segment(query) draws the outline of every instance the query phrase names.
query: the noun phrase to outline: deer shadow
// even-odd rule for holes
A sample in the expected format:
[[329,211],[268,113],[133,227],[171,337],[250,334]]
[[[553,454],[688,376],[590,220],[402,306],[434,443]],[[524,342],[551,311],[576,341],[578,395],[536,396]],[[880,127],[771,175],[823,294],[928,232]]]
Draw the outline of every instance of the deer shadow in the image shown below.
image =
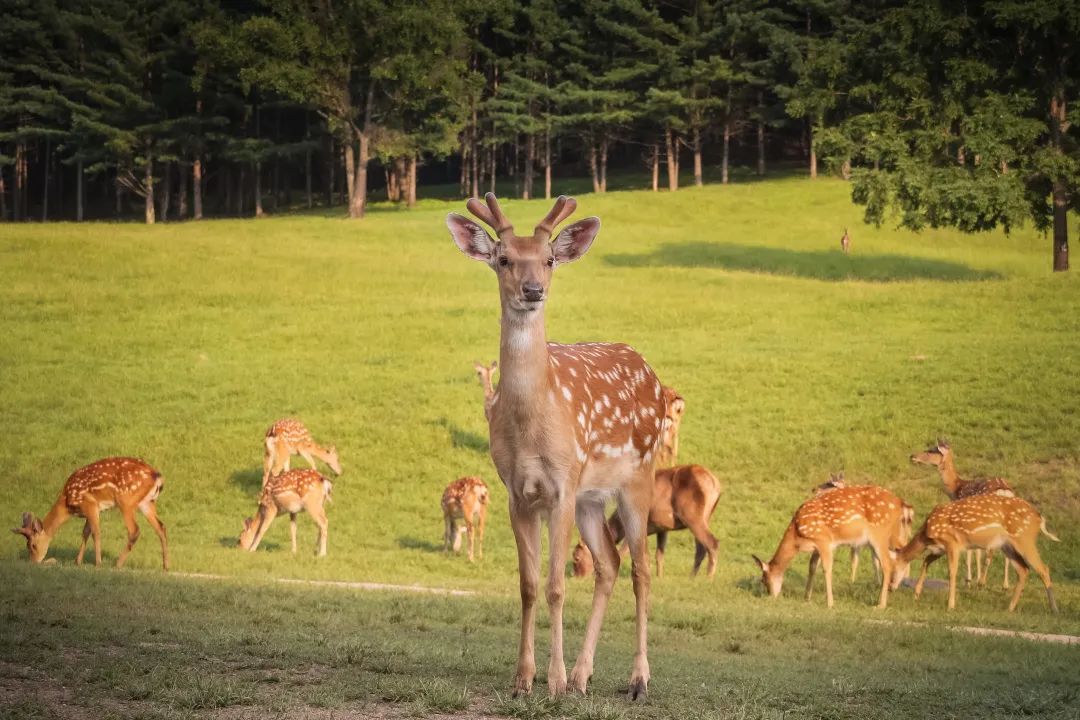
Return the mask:
[[397,543],[400,548],[408,550],[419,550],[425,552],[443,552],[444,548],[443,544],[439,543],[434,543],[428,540],[418,538],[411,536],[398,536]]
[[258,495],[262,489],[262,483],[263,471],[262,467],[257,467],[234,471],[230,477],[230,481],[245,493]]
[[465,448],[483,454],[489,453],[489,444],[488,439],[477,433],[463,429],[451,422],[444,416],[437,421],[432,424],[442,427],[448,432],[451,443],[454,448]]
[[691,242],[666,244],[647,254],[617,254],[605,256],[603,261],[612,266],[629,268],[653,267],[715,268],[775,275],[800,277],[834,282],[852,280],[878,283],[917,280],[953,281],[980,281],[1000,279],[1002,275],[992,271],[975,269],[961,263],[913,256],[886,254],[864,255],[847,255],[837,250],[812,251],[760,246],[722,243]]

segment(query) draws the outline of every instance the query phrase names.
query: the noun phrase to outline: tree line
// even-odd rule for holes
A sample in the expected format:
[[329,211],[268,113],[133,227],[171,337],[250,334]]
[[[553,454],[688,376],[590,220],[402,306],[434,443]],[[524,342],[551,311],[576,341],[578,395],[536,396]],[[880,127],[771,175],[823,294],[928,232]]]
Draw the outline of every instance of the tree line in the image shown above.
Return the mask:
[[1029,222],[1053,232],[1055,269],[1068,266],[1067,222],[1080,182],[1076,97],[1080,80],[1080,11],[1074,3],[1010,0],[970,2],[875,0],[396,0],[0,0],[0,220],[112,218],[139,214],[148,222],[222,215],[259,215],[288,207],[344,204],[350,217],[362,218],[372,188],[409,207],[416,201],[418,177],[456,184],[461,195],[477,195],[507,182],[522,197],[550,196],[553,173],[588,174],[595,192],[606,191],[609,165],[651,172],[652,188],[676,191],[687,161],[695,184],[703,184],[705,164],[716,165],[720,182],[729,183],[735,156],[760,176],[773,161],[803,164],[811,178],[824,171],[847,177],[868,221],[977,231]]

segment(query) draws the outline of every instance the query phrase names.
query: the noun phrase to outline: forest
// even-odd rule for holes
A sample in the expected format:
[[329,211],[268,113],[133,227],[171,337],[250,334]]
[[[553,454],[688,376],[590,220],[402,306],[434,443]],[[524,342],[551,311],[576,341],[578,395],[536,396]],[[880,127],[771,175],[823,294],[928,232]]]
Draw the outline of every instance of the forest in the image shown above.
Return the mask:
[[0,14],[0,221],[139,219],[154,222],[262,215],[293,209],[341,206],[350,218],[361,218],[373,197],[411,207],[422,187],[441,197],[475,195],[491,190],[516,197],[550,197],[553,177],[586,176],[595,192],[607,191],[609,170],[650,176],[653,190],[677,191],[681,180],[701,185],[709,167],[720,184],[777,171],[842,175],[869,223],[981,231],[1029,223],[1052,236],[1054,270],[1068,269],[1068,221],[1080,198],[1080,52],[1080,4],[1034,0],[951,2],[883,0],[596,0],[511,2],[507,0],[2,0]]

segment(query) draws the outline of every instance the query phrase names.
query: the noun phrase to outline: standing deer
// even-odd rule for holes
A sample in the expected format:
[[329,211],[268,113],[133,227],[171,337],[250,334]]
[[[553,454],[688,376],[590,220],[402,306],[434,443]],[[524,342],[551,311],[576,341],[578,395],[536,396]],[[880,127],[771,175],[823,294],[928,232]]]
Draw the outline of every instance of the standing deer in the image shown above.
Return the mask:
[[1014,611],[1026,583],[1030,568],[1034,569],[1044,583],[1051,612],[1057,612],[1049,571],[1042,561],[1037,548],[1040,531],[1056,543],[1059,539],[1047,530],[1045,520],[1031,504],[1019,498],[989,494],[971,496],[939,506],[933,510],[916,536],[896,554],[892,587],[897,587],[910,562],[924,552],[928,553],[923,563],[915,589],[916,599],[921,595],[929,565],[945,554],[949,563],[949,586],[948,609],[953,610],[956,604],[956,583],[960,552],[967,548],[999,549],[1016,565],[1018,580],[1008,610]]
[[[912,463],[937,466],[946,493],[952,501],[977,495],[992,494],[1014,497],[1015,493],[1009,484],[1002,478],[968,481],[960,479],[955,467],[953,454],[950,445],[943,440],[939,440],[936,445],[910,457]],[[994,550],[989,548],[986,552],[986,562],[984,570],[981,549],[966,551],[966,581],[969,586],[972,581],[972,555],[975,557],[977,583],[983,586],[986,582],[993,556]],[[1007,559],[1004,564],[1003,588],[1009,589],[1009,564]]]
[[903,515],[903,502],[894,494],[880,487],[864,485],[837,488],[815,495],[796,511],[772,559],[766,563],[755,555],[754,559],[762,572],[762,582],[768,593],[775,598],[780,594],[786,569],[797,552],[811,552],[805,597],[809,601],[818,559],[824,565],[827,606],[833,608],[832,577],[833,549],[846,545],[860,547],[869,543],[882,566],[882,584],[878,607],[885,608],[887,604],[891,566],[890,549],[899,546]]
[[[496,241],[477,222],[453,213],[446,220],[457,246],[472,259],[486,263],[497,275],[501,304],[500,383],[489,421],[491,457],[509,493],[510,519],[518,550],[522,624],[513,694],[530,693],[534,676],[534,615],[539,582],[541,520],[548,520],[550,556],[546,591],[551,629],[551,651],[547,676],[549,694],[558,695],[570,689],[584,694],[593,670],[594,654],[604,616],[621,559],[605,523],[605,502],[614,496],[627,534],[632,561],[632,575],[636,604],[636,649],[627,697],[645,698],[650,675],[647,654],[647,614],[650,579],[645,533],[653,486],[653,471],[666,409],[660,382],[643,358],[627,345],[592,343],[565,345],[546,342],[544,310],[554,268],[584,256],[600,228],[599,218],[585,218],[554,233],[555,227],[575,211],[576,201],[561,196],[531,235],[518,236],[491,192],[483,203],[474,198],[466,204],[471,213],[496,231]],[[567,682],[563,651],[564,570],[574,520],[597,565],[594,598],[582,648]]]
[[[478,558],[483,559],[483,538],[489,494],[489,490],[483,480],[478,477],[462,477],[449,484],[442,495],[441,506],[444,517],[445,530],[444,535],[444,551],[449,552],[451,548],[456,552],[460,551],[462,533],[468,533],[468,561],[473,562],[475,540],[479,539]],[[461,525],[457,524],[460,519]]]
[[840,243],[843,253],[848,254],[850,253],[851,238],[847,228],[845,226],[844,232],[841,238]]
[[493,361],[488,367],[478,362],[473,364],[484,391],[484,409],[485,417],[490,421],[491,408],[495,400],[496,394],[492,380],[493,375],[498,365],[497,361]]
[[101,564],[101,544],[99,516],[102,511],[115,507],[121,512],[128,534],[128,543],[118,556],[116,566],[122,567],[140,534],[136,521],[136,511],[141,512],[158,536],[161,545],[163,567],[167,572],[169,563],[167,539],[165,527],[158,517],[156,502],[163,486],[162,474],[140,459],[125,457],[109,457],[81,468],[70,475],[53,506],[43,520],[39,520],[30,513],[24,513],[22,527],[13,529],[14,533],[25,536],[31,562],[42,562],[57,531],[71,517],[84,517],[85,522],[76,562],[81,566],[89,537],[93,536],[96,566]]
[[290,469],[290,459],[292,455],[299,454],[304,458],[312,469],[317,469],[314,458],[322,459],[337,475],[342,474],[336,447],[332,446],[325,448],[315,443],[309,431],[298,419],[286,418],[275,422],[268,430],[265,436],[264,472],[262,483],[264,488],[270,477]]
[[279,512],[289,512],[291,548],[293,554],[297,553],[296,528],[296,516],[306,509],[318,526],[317,557],[326,556],[328,523],[323,503],[331,501],[332,483],[314,469],[297,469],[286,471],[272,478],[264,488],[260,496],[256,519],[249,517],[244,519],[242,532],[239,539],[239,545],[242,549],[254,552]]
[[[902,500],[901,530],[897,542],[902,545],[910,539],[912,526],[914,521],[914,510],[913,506]],[[830,473],[830,480],[815,487],[812,492],[815,495],[835,489],[847,487],[843,471],[837,474]],[[851,582],[855,583],[859,562],[859,553],[861,548],[857,546],[851,546]],[[872,556],[875,568],[875,577],[880,577],[880,564],[876,555]],[[811,563],[817,564],[812,554]]]
[[[710,531],[708,523],[717,505],[721,492],[720,483],[708,469],[700,465],[683,465],[656,470],[652,504],[649,511],[647,533],[657,535],[656,560],[656,577],[663,577],[663,564],[668,532],[689,528],[695,539],[695,559],[691,576],[696,576],[704,559],[708,556],[707,575],[710,579],[715,575],[718,541]],[[581,578],[593,571],[592,557],[580,541],[574,549],[573,560],[574,575]],[[623,540],[624,529],[617,512],[607,521],[616,545]]]

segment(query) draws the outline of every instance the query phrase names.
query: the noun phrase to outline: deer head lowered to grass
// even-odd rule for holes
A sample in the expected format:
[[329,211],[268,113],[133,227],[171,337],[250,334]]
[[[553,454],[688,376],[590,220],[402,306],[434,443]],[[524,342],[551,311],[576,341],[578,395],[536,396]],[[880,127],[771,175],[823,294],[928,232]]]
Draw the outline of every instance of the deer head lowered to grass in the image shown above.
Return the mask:
[[493,194],[486,195],[486,203],[474,198],[467,202],[468,211],[495,230],[495,239],[476,221],[451,213],[446,222],[459,249],[471,258],[487,264],[496,274],[501,302],[500,384],[489,415],[491,457],[509,493],[510,518],[518,549],[522,621],[514,693],[530,693],[535,673],[534,620],[539,581],[541,519],[549,521],[550,561],[546,591],[551,631],[551,650],[547,676],[549,694],[561,694],[569,688],[563,652],[564,571],[574,520],[597,563],[595,594],[582,648],[568,680],[570,689],[585,693],[605,612],[621,559],[605,525],[605,502],[614,496],[627,533],[633,565],[632,577],[636,603],[637,646],[630,680],[629,697],[644,698],[649,680],[646,635],[650,577],[646,553],[645,531],[652,495],[653,471],[666,409],[660,382],[643,358],[626,345],[593,343],[569,345],[547,343],[544,310],[555,268],[583,257],[599,231],[601,221],[593,216],[554,231],[575,210],[576,201],[561,196],[531,234],[519,237]]
[[239,539],[239,547],[254,553],[279,512],[287,512],[290,516],[290,530],[291,548],[293,555],[297,552],[296,529],[297,514],[306,510],[318,526],[317,556],[326,556],[328,525],[324,504],[331,501],[332,483],[314,469],[292,469],[271,478],[261,493],[256,518],[244,518],[242,532]]

